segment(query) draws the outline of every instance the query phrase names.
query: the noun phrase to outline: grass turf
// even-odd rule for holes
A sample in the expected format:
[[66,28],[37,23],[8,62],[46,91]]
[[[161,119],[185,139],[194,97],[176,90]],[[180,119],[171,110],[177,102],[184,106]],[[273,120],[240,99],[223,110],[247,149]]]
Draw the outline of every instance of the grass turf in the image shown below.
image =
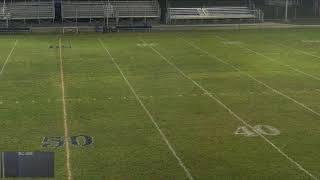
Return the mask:
[[[298,163],[307,171],[316,177],[320,177],[319,161],[320,157],[318,151],[320,147],[319,134],[320,126],[320,89],[319,80],[320,40],[318,29],[282,29],[284,30],[198,31],[190,32],[126,33],[99,35],[89,34],[62,37],[62,44],[71,44],[71,48],[62,49],[65,83],[68,129],[70,136],[83,134],[93,136],[94,142],[91,146],[77,147],[70,144],[71,166],[72,174],[75,180],[99,179],[188,179],[184,170],[179,164],[150,119],[135,97],[98,39],[102,41],[164,134],[183,163],[195,179],[311,179],[311,177],[299,168],[293,161]],[[44,136],[64,136],[61,96],[59,58],[59,49],[47,47],[60,44],[57,35],[9,35],[0,37],[0,62],[2,67],[15,41],[18,40],[18,44],[0,77],[0,117],[2,124],[0,146],[0,151],[52,151],[56,153],[55,175],[57,180],[66,179],[65,148],[42,148],[41,143]],[[235,131],[243,124],[190,80],[192,79],[252,126],[259,125],[269,125],[280,131],[280,135],[274,136],[268,135],[271,130],[265,129],[267,138],[278,148],[292,159],[292,162],[259,136],[247,137],[243,135],[236,135]]]

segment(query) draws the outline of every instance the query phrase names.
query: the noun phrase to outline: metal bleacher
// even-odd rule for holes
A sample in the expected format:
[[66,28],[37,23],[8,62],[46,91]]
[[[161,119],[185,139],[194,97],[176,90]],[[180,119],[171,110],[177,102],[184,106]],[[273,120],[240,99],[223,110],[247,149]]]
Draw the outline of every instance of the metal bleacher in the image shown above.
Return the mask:
[[38,1],[32,2],[28,1],[24,2],[12,2],[12,1],[6,4],[0,3],[1,10],[0,15],[0,20],[29,20],[54,19],[55,17],[55,10],[53,1]]
[[117,13],[117,16],[121,18],[138,17],[144,17],[153,18],[160,17],[160,8],[158,2],[159,1],[116,1],[112,3],[115,8]]
[[124,18],[160,18],[160,9],[158,1],[154,0],[147,0],[143,1],[89,1],[85,2],[79,1],[64,1],[62,4],[62,19],[82,19],[103,18],[117,18],[115,19]]
[[218,18],[237,18],[235,19],[242,18],[255,18],[255,14],[252,12],[255,12],[246,7],[214,7],[212,8],[203,8],[207,15],[211,17]]
[[64,19],[71,18],[69,19],[78,18],[78,19],[85,18],[99,18],[110,17],[114,17],[114,14],[113,7],[100,1],[90,2],[77,2],[72,1],[70,2],[63,2],[62,9],[62,16]]
[[207,17],[204,14],[204,10],[203,12],[202,8],[169,8],[168,11],[168,13],[170,20],[177,19],[201,19]]
[[263,21],[263,12],[257,9],[255,10],[251,10],[247,7],[243,6],[217,6],[219,7],[197,8],[168,8],[168,23],[172,23],[173,21],[180,20],[194,20],[199,19],[197,20],[220,19],[252,19],[256,20]]
[[[274,6],[285,6],[286,2],[286,0],[265,0],[265,5]],[[287,1],[288,5],[289,6],[297,6],[301,5],[303,0],[289,0]]]

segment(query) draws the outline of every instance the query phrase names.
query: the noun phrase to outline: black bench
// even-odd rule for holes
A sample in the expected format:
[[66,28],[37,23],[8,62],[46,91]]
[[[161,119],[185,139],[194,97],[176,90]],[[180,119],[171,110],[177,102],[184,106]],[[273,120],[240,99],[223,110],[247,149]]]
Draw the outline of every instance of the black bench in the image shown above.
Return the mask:
[[128,30],[132,31],[137,30],[146,30],[150,31],[152,29],[152,25],[117,25],[116,28],[118,31],[123,30]]
[[10,27],[8,28],[0,28],[0,33],[10,33],[25,32],[31,32],[31,28],[22,27],[24,28],[16,27]]

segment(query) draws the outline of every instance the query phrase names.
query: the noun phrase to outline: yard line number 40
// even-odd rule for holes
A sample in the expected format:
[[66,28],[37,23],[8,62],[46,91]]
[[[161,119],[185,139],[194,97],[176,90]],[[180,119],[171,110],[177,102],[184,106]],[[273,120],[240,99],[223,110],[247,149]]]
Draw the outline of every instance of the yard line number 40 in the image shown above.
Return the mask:
[[238,127],[234,133],[236,135],[240,135],[248,137],[253,137],[258,136],[258,132],[259,133],[263,135],[274,136],[280,135],[280,131],[276,128],[268,125],[257,125],[253,126],[254,130],[245,126],[242,126]]

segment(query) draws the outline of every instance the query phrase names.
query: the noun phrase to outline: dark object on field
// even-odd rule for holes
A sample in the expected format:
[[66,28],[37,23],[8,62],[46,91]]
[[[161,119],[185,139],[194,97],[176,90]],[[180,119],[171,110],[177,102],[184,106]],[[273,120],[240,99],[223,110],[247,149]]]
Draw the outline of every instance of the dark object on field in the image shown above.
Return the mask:
[[31,28],[29,28],[23,27],[25,28],[17,27],[10,27],[8,28],[0,28],[0,33],[11,33],[26,32],[31,32]]
[[97,25],[95,29],[97,33],[98,32],[101,33],[106,32],[105,27],[106,26],[101,25]]
[[54,177],[54,153],[52,152],[2,152],[1,155],[1,163],[0,168],[1,166],[0,174],[2,178],[16,177],[23,178],[30,178],[43,177],[50,178]]
[[[72,48],[71,43],[70,45],[70,41],[67,45],[61,45],[61,48],[64,48],[62,49],[67,48]],[[52,49],[52,48],[59,49],[59,45],[49,45],[49,48]]]
[[151,24],[147,24],[147,23],[143,25],[117,25],[116,27],[118,32],[122,30],[127,31],[151,31],[152,27],[152,25]]

